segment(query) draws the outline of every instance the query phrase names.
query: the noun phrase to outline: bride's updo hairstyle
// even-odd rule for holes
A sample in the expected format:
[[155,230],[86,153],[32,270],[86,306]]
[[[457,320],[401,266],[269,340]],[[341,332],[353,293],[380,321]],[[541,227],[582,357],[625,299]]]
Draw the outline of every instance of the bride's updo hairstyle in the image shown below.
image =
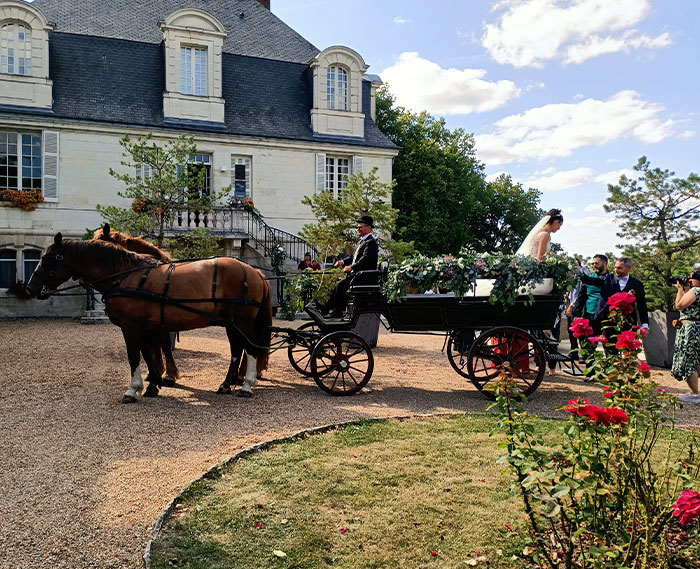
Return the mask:
[[563,217],[560,209],[552,209],[546,214],[550,217],[546,224],[549,225],[553,223],[555,221],[559,221],[563,223]]

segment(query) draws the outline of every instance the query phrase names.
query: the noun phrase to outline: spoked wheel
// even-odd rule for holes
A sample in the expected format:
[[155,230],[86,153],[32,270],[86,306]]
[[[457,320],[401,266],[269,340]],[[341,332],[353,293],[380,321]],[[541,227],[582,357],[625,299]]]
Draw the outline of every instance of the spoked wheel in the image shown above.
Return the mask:
[[545,355],[543,349],[534,337],[522,329],[504,326],[491,329],[483,333],[473,344],[469,352],[467,366],[470,378],[473,384],[489,398],[494,399],[493,393],[489,391],[483,391],[486,386],[491,385],[498,380],[502,371],[506,371],[512,376],[519,391],[528,397],[537,389],[543,378],[545,370]]
[[368,383],[373,371],[373,355],[369,346],[360,336],[348,331],[340,331],[328,334],[318,342],[311,356],[311,371],[315,381],[321,389],[332,395],[351,395],[361,390]]
[[296,371],[305,376],[309,377],[313,375],[311,371],[311,355],[317,342],[321,335],[320,329],[315,322],[308,322],[301,325],[297,330],[308,332],[295,338],[294,343],[288,346],[288,356],[291,364]]
[[447,353],[448,359],[451,365],[456,372],[466,378],[471,380],[467,366],[469,351],[474,340],[474,330],[463,330],[450,333],[447,345]]

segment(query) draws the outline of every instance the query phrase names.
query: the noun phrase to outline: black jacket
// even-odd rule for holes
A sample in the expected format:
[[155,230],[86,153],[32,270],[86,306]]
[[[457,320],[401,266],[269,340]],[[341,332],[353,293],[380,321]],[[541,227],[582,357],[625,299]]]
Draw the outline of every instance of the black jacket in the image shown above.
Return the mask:
[[378,245],[374,237],[371,234],[361,242],[353,255],[343,260],[344,266],[350,265],[353,272],[369,270],[376,270],[378,263],[378,254],[379,250]]
[[582,274],[580,276],[581,281],[585,284],[601,287],[601,297],[599,300],[595,315],[596,319],[604,318],[607,314],[608,309],[607,305],[607,301],[610,297],[619,292],[629,292],[634,294],[636,299],[636,310],[639,316],[639,320],[641,324],[648,324],[649,320],[644,288],[642,282],[631,276],[628,279],[626,286],[621,290],[614,274],[610,272],[601,278],[594,277]]

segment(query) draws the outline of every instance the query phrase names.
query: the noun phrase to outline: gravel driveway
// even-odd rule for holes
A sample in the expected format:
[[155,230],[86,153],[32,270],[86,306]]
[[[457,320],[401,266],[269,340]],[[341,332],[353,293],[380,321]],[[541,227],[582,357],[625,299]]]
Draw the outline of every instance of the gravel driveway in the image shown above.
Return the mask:
[[[224,330],[215,328],[184,333],[175,353],[182,375],[180,388],[163,389],[160,397],[128,406],[118,402],[128,387],[129,373],[124,344],[119,329],[112,325],[85,326],[73,321],[0,321],[0,382],[0,439],[2,513],[0,517],[0,568],[140,568],[141,556],[153,524],[173,497],[202,472],[254,443],[291,434],[301,429],[360,418],[455,412],[484,412],[487,401],[450,367],[442,348],[442,337],[382,333],[375,354],[375,371],[366,389],[354,397],[338,398],[325,395],[312,381],[293,372],[284,349],[273,354],[270,368],[250,399],[218,395],[214,392],[226,373],[229,354]],[[564,373],[546,378],[528,406],[533,413],[556,415],[552,407],[576,396],[600,399],[598,389]],[[678,394],[684,389],[665,372],[653,372],[656,379]],[[680,422],[698,427],[698,408],[681,409]]]

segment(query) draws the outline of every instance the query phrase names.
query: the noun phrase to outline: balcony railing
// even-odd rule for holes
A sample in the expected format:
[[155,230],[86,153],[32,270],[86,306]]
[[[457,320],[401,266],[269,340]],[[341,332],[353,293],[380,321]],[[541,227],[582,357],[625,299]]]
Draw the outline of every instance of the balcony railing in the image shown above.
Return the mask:
[[298,263],[302,261],[306,252],[311,252],[314,258],[318,258],[318,252],[303,239],[295,235],[268,225],[260,215],[255,212],[242,207],[230,206],[216,206],[211,212],[203,213],[198,211],[184,210],[178,212],[172,227],[172,232],[179,233],[198,228],[209,228],[214,233],[226,237],[233,237],[246,238],[254,240],[258,249],[267,257],[273,257],[278,247],[282,247],[287,258]]

